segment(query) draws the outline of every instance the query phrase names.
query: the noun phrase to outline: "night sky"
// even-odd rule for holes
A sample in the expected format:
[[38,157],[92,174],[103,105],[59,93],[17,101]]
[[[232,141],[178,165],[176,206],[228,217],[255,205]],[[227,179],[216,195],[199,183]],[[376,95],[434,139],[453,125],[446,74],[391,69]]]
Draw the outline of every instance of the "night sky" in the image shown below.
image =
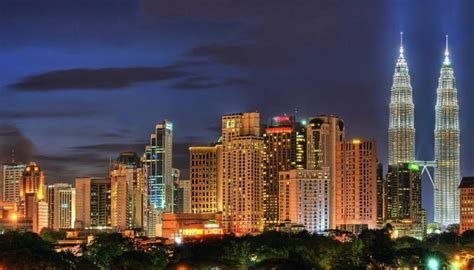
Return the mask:
[[[18,161],[34,160],[46,171],[46,182],[72,182],[77,175],[106,175],[109,158],[115,158],[120,151],[133,150],[141,155],[156,122],[166,119],[174,121],[174,165],[187,177],[187,147],[217,140],[220,130],[220,115],[246,111],[260,111],[262,123],[269,123],[271,116],[298,111],[297,118],[325,114],[339,115],[345,120],[348,137],[376,138],[380,160],[387,163],[387,135],[389,93],[399,45],[399,32],[404,31],[405,54],[411,74],[415,105],[417,158],[421,160],[433,160],[434,107],[437,82],[443,57],[444,36],[449,33],[451,55],[456,77],[460,104],[462,175],[474,175],[474,109],[469,104],[474,102],[474,1],[396,1],[234,0],[0,0],[0,150],[2,161],[9,159],[11,148],[15,148]],[[432,186],[424,179],[424,205],[432,215]]]

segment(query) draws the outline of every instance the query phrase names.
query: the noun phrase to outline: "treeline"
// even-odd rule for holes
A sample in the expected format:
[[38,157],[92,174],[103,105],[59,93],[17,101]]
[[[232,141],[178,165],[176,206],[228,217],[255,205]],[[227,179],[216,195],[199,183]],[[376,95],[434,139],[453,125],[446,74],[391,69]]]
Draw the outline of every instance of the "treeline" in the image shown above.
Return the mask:
[[213,239],[180,245],[175,250],[173,267],[198,265],[209,267],[217,267],[235,269],[367,269],[382,269],[386,267],[416,267],[426,269],[431,260],[436,260],[439,266],[451,267],[452,259],[458,257],[463,258],[467,255],[474,255],[474,231],[467,231],[461,236],[450,232],[434,235],[422,241],[409,237],[399,238],[395,240],[391,239],[387,229],[366,231],[346,242],[341,242],[322,235],[314,235],[304,232],[297,234],[290,234],[278,232],[267,232],[257,236],[250,236],[238,238],[230,236],[220,239]]
[[144,250],[132,240],[115,233],[98,235],[91,245],[83,246],[81,257],[68,252],[56,252],[50,235],[44,234],[43,238],[36,234],[25,232],[8,232],[0,236],[0,266],[4,269],[138,269],[176,269],[184,267],[188,269],[209,269],[216,267],[223,269],[365,269],[380,269],[384,267],[426,267],[431,259],[436,259],[439,265],[449,267],[454,257],[463,258],[468,254],[474,254],[474,231],[468,231],[460,236],[454,233],[445,233],[431,236],[423,241],[407,237],[392,240],[387,230],[368,230],[346,242],[341,242],[322,235],[314,235],[304,232],[293,234],[278,232],[266,232],[257,236],[210,238],[185,242],[172,248],[159,245],[148,247]]
[[138,270],[145,269],[164,269],[169,262],[169,255],[168,249],[162,246],[152,247],[146,251],[139,248],[131,239],[122,237],[122,235],[117,233],[105,233],[97,236],[91,245],[83,245],[81,257],[69,252],[56,252],[54,249],[54,242],[47,241],[52,238],[50,233],[46,233],[41,236],[30,232],[7,232],[0,236],[0,269],[17,270],[32,269],[30,270],[57,269],[82,269],[86,270],[103,269],[134,269]]

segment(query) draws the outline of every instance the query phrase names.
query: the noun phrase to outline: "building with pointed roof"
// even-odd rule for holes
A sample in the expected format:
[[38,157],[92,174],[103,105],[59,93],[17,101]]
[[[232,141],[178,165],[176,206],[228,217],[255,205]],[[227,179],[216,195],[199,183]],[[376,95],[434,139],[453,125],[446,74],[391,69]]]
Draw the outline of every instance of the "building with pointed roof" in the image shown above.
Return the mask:
[[459,110],[456,85],[453,69],[449,57],[448,38],[446,35],[446,41],[445,58],[442,65],[440,75],[438,82],[437,94],[435,128],[435,160],[436,164],[435,175],[435,194],[434,199],[435,207],[434,221],[445,226],[450,224],[459,223],[459,194],[458,187],[461,179],[460,170],[460,140],[459,117]]
[[412,94],[412,90],[410,77],[407,63],[404,56],[403,38],[403,33],[401,33],[401,39],[400,54],[396,64],[395,71],[393,78],[393,84],[391,88],[390,113],[389,118],[389,165],[396,165],[401,162],[411,162],[415,160],[415,137],[414,114],[414,106]]

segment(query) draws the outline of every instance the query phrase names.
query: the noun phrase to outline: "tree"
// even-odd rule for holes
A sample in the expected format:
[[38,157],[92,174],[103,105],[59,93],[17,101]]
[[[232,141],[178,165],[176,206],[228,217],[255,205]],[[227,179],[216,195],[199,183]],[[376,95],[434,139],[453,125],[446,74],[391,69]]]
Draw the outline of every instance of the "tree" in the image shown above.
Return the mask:
[[131,251],[127,251],[116,257],[111,261],[108,269],[115,270],[138,270],[159,269],[164,268],[160,265],[155,265],[151,254],[141,251],[133,250]]
[[222,258],[222,260],[228,264],[232,267],[238,269],[246,269],[251,263],[251,257],[250,246],[249,242],[242,240],[238,241],[231,241],[229,246],[224,247],[224,252]]
[[133,250],[133,245],[132,241],[128,238],[124,238],[121,234],[117,233],[104,233],[97,236],[92,243],[92,244],[85,249],[85,254],[86,258],[90,260],[101,269],[108,269],[110,262],[124,253]]
[[61,240],[66,238],[66,232],[64,231],[58,231],[48,228],[43,228],[40,233],[40,237],[44,240],[53,244],[58,242],[58,240]]
[[364,252],[366,255],[366,260],[368,265],[371,265],[377,268],[381,266],[389,266],[393,264],[395,259],[394,248],[394,244],[390,236],[389,231],[383,229],[379,230],[365,230],[360,234],[358,238],[363,241],[364,245]]
[[34,269],[72,269],[73,265],[60,254],[53,250],[50,243],[43,240],[36,234],[29,232],[8,232],[0,236],[0,265],[8,269]]
[[465,230],[461,236],[461,242],[463,245],[470,244],[470,243],[474,244],[474,230],[467,230],[466,232]]

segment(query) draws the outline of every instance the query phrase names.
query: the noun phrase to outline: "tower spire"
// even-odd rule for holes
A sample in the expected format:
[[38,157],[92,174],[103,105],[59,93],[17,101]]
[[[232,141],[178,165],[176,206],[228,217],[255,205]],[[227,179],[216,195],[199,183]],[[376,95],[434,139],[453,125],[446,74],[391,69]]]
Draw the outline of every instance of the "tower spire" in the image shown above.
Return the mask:
[[445,53],[445,58],[443,64],[446,65],[450,65],[449,52],[448,39],[448,35],[446,35],[446,42],[445,51],[444,55]]
[[399,52],[400,50],[400,55],[402,56],[404,52],[403,43],[403,32],[400,32],[400,48]]

